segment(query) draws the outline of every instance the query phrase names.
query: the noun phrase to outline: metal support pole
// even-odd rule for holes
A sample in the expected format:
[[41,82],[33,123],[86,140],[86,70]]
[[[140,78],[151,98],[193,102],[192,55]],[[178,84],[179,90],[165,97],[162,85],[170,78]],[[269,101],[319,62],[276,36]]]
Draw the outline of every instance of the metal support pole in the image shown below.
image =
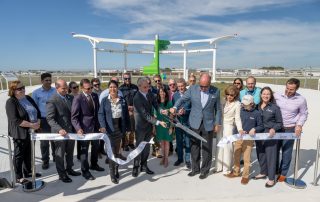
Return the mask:
[[183,67],[184,73],[183,78],[187,81],[188,80],[187,65],[187,49],[185,49],[183,55]]
[[124,54],[124,69],[123,73],[127,72],[127,46],[129,45],[125,44],[124,45],[124,50],[123,48]]
[[314,174],[314,178],[313,183],[310,184],[313,184],[314,186],[318,186],[317,181],[318,173],[317,175],[318,171],[318,167],[319,161],[320,155],[319,157],[320,149],[320,135],[317,140],[317,148],[316,153],[317,151],[315,163]]
[[8,152],[9,158],[10,170],[11,186],[13,188],[15,187],[16,183],[15,175],[12,158],[12,154],[11,141],[9,136],[8,139]]
[[[36,177],[35,160],[35,140],[31,140],[31,144],[32,160],[32,181],[24,184],[23,187],[23,191],[28,192],[32,192],[37,191],[41,189],[45,186],[45,182],[41,180],[37,180],[35,179]],[[31,131],[30,135],[33,136],[31,135],[35,132],[33,131]]]
[[292,178],[286,178],[285,183],[289,186],[298,189],[303,189],[307,187],[306,183],[299,179],[297,179],[298,175],[299,160],[300,146],[300,139],[297,139],[296,142],[296,151],[295,158],[294,173],[294,177]]
[[94,64],[94,78],[97,78],[97,51],[96,42],[94,42],[93,45],[93,58],[94,62],[93,60]]
[[214,44],[213,54],[212,63],[212,76],[211,83],[212,83],[216,82],[216,44]]

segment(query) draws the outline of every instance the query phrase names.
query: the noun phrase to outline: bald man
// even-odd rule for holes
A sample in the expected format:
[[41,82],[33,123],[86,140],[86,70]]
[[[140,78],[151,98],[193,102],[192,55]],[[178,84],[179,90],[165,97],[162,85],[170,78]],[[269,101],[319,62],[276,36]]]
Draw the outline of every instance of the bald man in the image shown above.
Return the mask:
[[[187,175],[191,177],[200,174],[199,179],[205,179],[209,175],[209,171],[212,163],[212,140],[214,136],[220,130],[222,117],[221,119],[220,92],[221,91],[217,88],[211,85],[211,76],[206,73],[201,75],[199,83],[190,87],[182,97],[175,103],[174,107],[170,109],[170,113],[176,113],[177,109],[180,109],[183,104],[189,102],[191,103],[191,109],[189,117],[189,124],[191,129],[207,140],[207,143],[203,142],[201,150],[201,141],[193,137],[190,138],[191,142],[191,147],[192,171]],[[202,163],[200,168],[200,152],[202,152]]]

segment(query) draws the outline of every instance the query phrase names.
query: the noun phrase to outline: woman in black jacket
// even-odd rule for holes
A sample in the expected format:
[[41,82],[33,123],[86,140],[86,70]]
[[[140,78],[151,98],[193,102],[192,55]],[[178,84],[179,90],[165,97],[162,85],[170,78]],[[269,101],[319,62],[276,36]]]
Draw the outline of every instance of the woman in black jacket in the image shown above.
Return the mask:
[[[118,83],[112,80],[108,84],[109,91],[109,95],[102,99],[98,115],[99,119],[100,127],[101,125],[100,131],[104,133],[107,132],[111,145],[114,154],[116,158],[120,158],[121,139],[129,129],[130,123],[128,108],[127,104],[124,98],[118,96]],[[114,162],[110,160],[109,163],[111,181],[117,185],[119,181],[119,175],[118,168],[119,166]]]
[[14,146],[14,153],[13,162],[15,170],[16,176],[16,182],[22,184],[29,181],[24,178],[31,177],[31,143],[29,129],[37,130],[40,126],[40,119],[41,115],[39,110],[33,99],[29,96],[25,94],[25,86],[19,81],[14,81],[10,83],[8,95],[10,96],[6,103],[6,112],[8,120],[8,135],[13,138]]

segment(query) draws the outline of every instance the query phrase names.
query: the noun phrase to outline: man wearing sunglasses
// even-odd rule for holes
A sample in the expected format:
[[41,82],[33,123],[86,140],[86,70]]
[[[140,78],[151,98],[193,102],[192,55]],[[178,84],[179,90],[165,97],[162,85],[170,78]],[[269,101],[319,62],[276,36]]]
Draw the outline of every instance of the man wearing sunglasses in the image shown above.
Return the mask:
[[[181,109],[178,112],[179,115],[182,109],[181,108],[185,103],[190,102],[191,104],[191,109],[189,117],[189,124],[192,130],[194,131],[204,138],[207,142],[202,142],[202,148],[200,140],[190,136],[191,146],[191,153],[192,171],[187,175],[191,177],[200,174],[199,179],[205,179],[209,174],[210,169],[212,162],[212,154],[213,138],[219,131],[221,127],[222,117],[221,113],[220,96],[220,91],[217,87],[211,86],[211,77],[207,72],[201,75],[199,83],[190,87],[183,95],[174,105],[174,107],[170,109],[170,112],[174,114],[176,113],[177,109]],[[201,157],[200,152],[202,153],[202,163],[200,168],[200,161]]]
[[[49,73],[45,73],[41,74],[41,80],[42,86],[34,91],[33,90],[32,97],[33,99],[39,108],[39,109],[41,113],[41,120],[40,127],[41,125],[40,131],[43,133],[51,133],[51,129],[50,126],[47,121],[46,116],[47,118],[47,113],[46,104],[48,100],[52,97],[52,95],[56,94],[56,89],[52,87],[51,88],[52,80],[52,75]],[[54,142],[52,139],[51,141],[47,140],[42,140],[40,141],[40,145],[42,160],[42,169],[46,171],[49,167],[50,154],[49,150],[50,146],[49,143],[50,141],[52,152],[53,160],[55,163],[55,147]]]
[[158,92],[161,86],[162,87],[166,90],[168,91],[170,90],[168,85],[162,83],[162,79],[160,75],[155,75],[153,78],[153,80],[155,84],[155,86],[153,86],[152,85],[151,90],[154,95],[157,95]]
[[137,92],[138,91],[138,87],[134,84],[131,83],[131,77],[130,73],[124,73],[123,76],[123,80],[124,84],[122,84],[119,88],[119,89],[122,93],[128,105],[128,108],[130,120],[130,128],[128,133],[123,137],[122,142],[122,147],[125,151],[129,151],[129,147],[130,148],[133,150],[135,149],[134,142],[134,138],[135,124],[133,112],[133,98]]
[[[99,132],[100,125],[98,120],[99,102],[98,95],[92,92],[92,86],[90,80],[86,79],[82,79],[80,82],[80,87],[82,91],[80,94],[75,97],[72,103],[71,112],[71,116],[72,124],[78,134],[83,136],[87,133],[94,133]],[[99,171],[104,171],[104,169],[98,165],[98,158],[99,140],[91,140],[91,141],[80,141],[81,148],[80,153],[81,169],[83,177],[88,180],[92,180],[96,179],[92,175],[89,170],[88,157],[88,151],[89,143],[91,142],[91,165],[89,169]]]
[[100,79],[98,78],[93,78],[91,81],[91,83],[93,88],[92,92],[96,93],[99,97],[102,92]]

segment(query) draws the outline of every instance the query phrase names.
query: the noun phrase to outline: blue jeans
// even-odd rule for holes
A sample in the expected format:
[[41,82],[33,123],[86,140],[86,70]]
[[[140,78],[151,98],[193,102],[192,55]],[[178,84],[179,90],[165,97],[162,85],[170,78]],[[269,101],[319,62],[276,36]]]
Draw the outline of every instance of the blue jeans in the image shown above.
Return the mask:
[[186,162],[190,162],[190,150],[191,152],[190,145],[190,140],[189,136],[186,132],[179,128],[176,128],[176,144],[178,159],[179,161],[183,162],[183,153],[184,143],[185,145],[185,160]]
[[[280,140],[278,143],[278,156],[281,149],[282,153],[280,165],[278,169],[278,173],[284,176],[286,176],[289,170],[292,157],[292,153],[294,144],[294,140]],[[283,131],[285,132],[293,132],[295,131],[295,127],[291,128],[288,128]]]

